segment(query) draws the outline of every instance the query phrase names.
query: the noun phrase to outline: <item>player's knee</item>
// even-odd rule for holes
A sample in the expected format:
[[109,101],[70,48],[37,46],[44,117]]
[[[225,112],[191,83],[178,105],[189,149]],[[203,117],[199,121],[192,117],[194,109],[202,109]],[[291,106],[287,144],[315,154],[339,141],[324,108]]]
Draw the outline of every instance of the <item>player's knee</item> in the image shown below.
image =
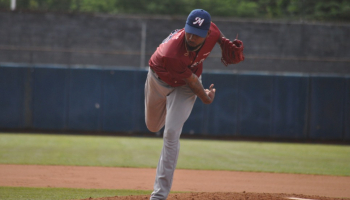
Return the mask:
[[181,134],[181,131],[182,129],[177,130],[173,129],[165,129],[164,132],[164,137],[166,141],[171,142],[177,142]]
[[151,118],[149,117],[145,119],[146,126],[149,131],[151,132],[155,132],[155,133],[160,131],[164,126],[165,123],[163,119],[163,121],[159,120],[151,120]]
[[161,131],[159,130],[163,127],[156,126],[152,125],[154,126],[147,124],[146,123],[147,129],[151,132],[156,132]]

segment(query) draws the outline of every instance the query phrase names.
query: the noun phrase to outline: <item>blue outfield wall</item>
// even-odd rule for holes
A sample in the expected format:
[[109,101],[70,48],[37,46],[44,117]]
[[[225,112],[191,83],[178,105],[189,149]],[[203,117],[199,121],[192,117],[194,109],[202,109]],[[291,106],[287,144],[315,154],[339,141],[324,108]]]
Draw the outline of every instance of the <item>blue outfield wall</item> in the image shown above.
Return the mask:
[[342,79],[337,77],[311,77],[311,92],[310,99],[311,97],[310,109],[311,113],[310,128],[310,138],[315,139],[321,138],[324,139],[342,139],[344,135],[346,108],[346,79]]
[[69,89],[69,71],[65,69],[47,68],[37,68],[32,71],[33,81],[33,96],[32,94],[33,102],[33,113],[32,117],[33,121],[31,128],[43,129],[56,130],[64,130],[67,126],[67,119],[68,113],[67,113]]
[[272,104],[271,108],[272,116],[271,120],[272,126],[272,136],[276,137],[281,136],[287,138],[304,139],[308,139],[307,129],[307,125],[308,99],[309,85],[308,81],[308,77],[302,76],[275,76],[272,91]]
[[[192,112],[183,129],[183,134],[198,136],[232,136],[250,138],[303,139],[318,140],[350,140],[350,77],[344,76],[285,75],[221,73],[217,72],[207,72],[202,75],[203,84],[206,89],[213,82],[217,91],[214,102],[210,105],[206,105],[197,99]],[[31,130],[67,132],[71,131],[108,132],[122,132],[141,133],[148,132],[144,120],[144,85],[147,73],[145,69],[132,68],[118,69],[111,69],[52,66],[28,66],[8,64],[1,64],[0,69],[0,130]]]
[[0,67],[0,128],[24,128],[24,108],[25,82],[25,76],[27,72],[28,68],[14,67]]
[[350,140],[350,78],[347,78],[346,81],[346,87],[345,92],[346,90],[345,108],[344,125],[344,139],[346,140]]

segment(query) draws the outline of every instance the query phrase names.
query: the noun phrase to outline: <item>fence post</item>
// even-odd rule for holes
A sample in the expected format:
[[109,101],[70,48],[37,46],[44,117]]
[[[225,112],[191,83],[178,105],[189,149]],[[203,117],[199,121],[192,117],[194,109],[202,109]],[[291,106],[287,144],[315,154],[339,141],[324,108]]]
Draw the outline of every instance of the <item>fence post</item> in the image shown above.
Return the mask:
[[16,8],[16,0],[11,0],[11,9],[13,12]]
[[145,57],[146,41],[146,23],[144,22],[142,23],[141,36],[141,53],[140,64],[140,68],[143,68],[144,66],[145,61]]

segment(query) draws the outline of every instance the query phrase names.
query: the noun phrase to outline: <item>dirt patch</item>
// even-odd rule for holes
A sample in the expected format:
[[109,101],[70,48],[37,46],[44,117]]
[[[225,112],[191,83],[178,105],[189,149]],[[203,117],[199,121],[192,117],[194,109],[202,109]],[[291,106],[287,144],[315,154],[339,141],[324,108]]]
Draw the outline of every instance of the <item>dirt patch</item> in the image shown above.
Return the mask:
[[[195,200],[199,199],[208,200],[233,199],[252,200],[259,199],[263,200],[268,199],[281,199],[296,198],[327,200],[339,198],[350,200],[350,177],[314,175],[281,174],[273,173],[238,172],[228,171],[188,170],[176,169],[174,177],[174,181],[172,191],[184,191],[192,193],[175,194],[171,194],[168,199]],[[144,190],[152,190],[156,169],[125,168],[103,167],[61,166],[21,165],[0,165],[0,186],[29,187],[48,187],[102,189],[121,189]],[[99,200],[113,199],[122,200],[131,199],[129,200],[149,199],[149,195],[142,196],[114,197],[99,198]]]
[[[246,192],[238,193],[214,193],[203,192],[199,193],[190,193],[174,194],[170,194],[167,200],[333,200],[334,198],[327,197],[313,196],[307,195],[285,194],[258,193],[244,193]],[[149,200],[151,195],[140,195],[138,196],[114,197],[97,198],[93,198],[85,199],[83,200]],[[339,200],[341,199],[336,199]]]

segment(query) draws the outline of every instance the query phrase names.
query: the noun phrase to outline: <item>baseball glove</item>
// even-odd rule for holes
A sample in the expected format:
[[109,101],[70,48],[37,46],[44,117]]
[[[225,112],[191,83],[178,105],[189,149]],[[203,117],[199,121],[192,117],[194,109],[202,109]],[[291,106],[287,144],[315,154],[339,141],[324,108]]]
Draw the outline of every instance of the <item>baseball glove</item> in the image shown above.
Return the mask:
[[244,60],[243,49],[244,49],[243,42],[237,39],[233,40],[232,42],[228,39],[223,37],[221,42],[220,46],[222,50],[222,55],[221,59],[222,63],[226,66],[229,64],[236,64]]

